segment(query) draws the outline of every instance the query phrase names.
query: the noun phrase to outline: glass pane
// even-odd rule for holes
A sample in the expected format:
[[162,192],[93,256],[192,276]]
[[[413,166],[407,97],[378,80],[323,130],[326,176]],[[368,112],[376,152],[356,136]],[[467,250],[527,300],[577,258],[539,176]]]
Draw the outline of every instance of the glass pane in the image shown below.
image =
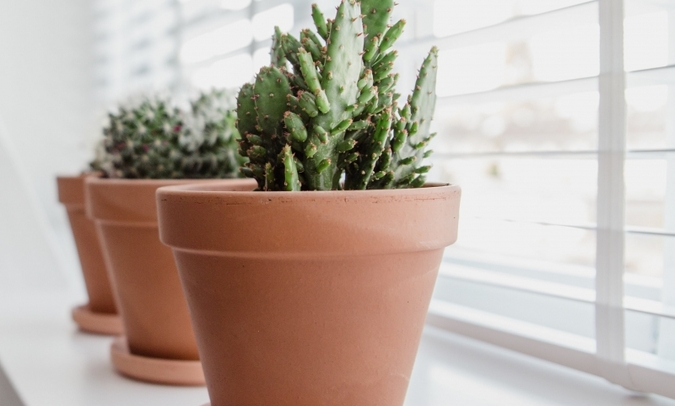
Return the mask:
[[[439,70],[437,86],[438,96],[446,96],[491,90],[503,85],[505,80],[507,44],[503,42],[493,42],[470,47],[441,51],[439,55]],[[529,60],[529,55],[523,56]]]
[[670,6],[668,2],[663,2],[639,0],[625,0],[624,38],[624,64],[627,71],[646,69],[667,65],[669,60],[669,44],[672,40],[672,22],[669,18],[668,10]]
[[435,0],[434,5],[434,35],[441,37],[468,31],[496,24],[515,17],[538,14],[585,2],[587,0],[474,0],[470,1],[462,0]]
[[245,47],[251,43],[253,38],[251,20],[244,19],[208,32],[195,37],[185,42],[181,49],[180,58],[185,63],[195,63]]
[[576,26],[572,21],[568,29],[544,32],[536,35],[531,39],[530,44],[532,55],[533,77],[535,81],[555,81],[594,76],[599,73],[599,25],[586,25]]
[[463,189],[461,219],[493,219],[532,222],[542,222],[566,225],[587,225],[595,221],[597,185],[597,164],[595,159],[519,157],[497,157],[493,158],[475,158],[436,160],[429,179],[460,185]]
[[294,24],[294,9],[292,5],[288,3],[286,3],[261,12],[257,14],[253,17],[253,30],[254,36],[257,41],[267,40],[273,35],[275,26],[278,26],[282,32],[286,32],[290,31]]
[[[632,150],[648,150],[670,148],[675,147],[675,116],[670,113],[675,102],[674,88],[665,84],[660,85],[640,86],[626,88],[626,96],[627,118],[627,149]],[[675,78],[675,71],[671,72],[663,72],[663,79]],[[635,75],[630,73],[628,84]]]
[[659,326],[659,317],[653,316],[647,314],[629,311],[625,311],[625,339],[626,347],[648,353],[656,354],[656,349]]
[[589,25],[578,25],[571,21],[568,28],[540,32],[525,40],[507,42],[496,40],[496,41],[468,47],[444,50],[439,53],[439,76],[437,88],[440,97],[491,90],[501,86],[535,82],[548,82],[595,76],[599,71],[599,33],[597,24]]
[[636,350],[629,353],[629,358],[638,359],[646,355],[657,356],[660,361],[675,361],[675,346],[672,345],[675,341],[675,320],[669,318],[650,315],[628,310],[625,313],[625,323],[626,345],[628,349]]
[[251,0],[221,0],[220,5],[221,8],[227,10],[239,10],[243,9],[247,7],[251,4]]
[[593,304],[579,302],[537,294],[461,280],[441,275],[437,282],[433,298],[507,317],[559,330],[581,336],[591,338],[595,338],[595,317]]
[[659,318],[658,331],[658,338],[655,346],[657,354],[662,358],[673,361],[675,361],[675,345],[672,344],[675,343],[675,320],[663,318]]
[[661,158],[654,157],[655,154],[643,154],[644,159],[627,159],[625,165],[626,205],[626,223],[628,227],[647,227],[675,233],[675,153],[663,153]]
[[625,254],[625,268],[627,272],[639,275],[663,278],[665,272],[675,273],[675,237],[669,237],[657,235],[649,235],[629,233],[626,235]]
[[433,147],[436,152],[455,153],[469,152],[574,150],[588,151],[597,149],[598,92],[583,92],[552,98],[543,98],[527,100],[439,106],[436,110],[433,127],[440,135],[435,139]]
[[182,18],[186,20],[191,20],[202,16],[217,9],[218,3],[214,0],[181,0],[181,5],[180,10]]
[[588,271],[583,273],[591,277],[595,259],[595,232],[591,230],[517,223],[469,219],[460,218],[459,235],[458,241],[452,246],[446,249],[445,256],[452,261],[459,258],[464,260],[481,261],[488,263],[500,263],[506,267],[525,268],[536,270],[580,274],[579,267],[587,267]]
[[270,65],[270,49],[267,47],[263,48],[260,48],[255,51],[253,55],[253,72],[257,74],[262,67]]
[[252,65],[253,67],[253,59],[248,53],[220,60],[211,64],[210,66],[201,68],[195,70],[191,77],[191,82],[196,88],[203,89],[209,89],[213,87],[224,88],[231,88],[238,87],[251,80],[253,76]]
[[[481,268],[487,264],[499,264],[513,274],[516,269],[520,275],[591,288],[594,275],[595,247],[595,233],[592,228],[595,220],[597,184],[597,165],[594,159],[508,157],[451,159],[436,161],[430,179],[461,185],[463,189],[458,242],[446,250],[446,258],[452,262],[468,261]],[[549,224],[587,226],[591,228],[556,226]],[[575,278],[559,278],[559,275],[575,275]],[[525,268],[533,271],[522,273]],[[498,272],[508,272],[504,268]]]
[[664,1],[626,0],[625,4],[626,16],[624,24],[624,48],[625,70],[630,71],[638,71],[627,75],[627,83],[629,87],[626,92],[627,112],[627,146],[628,150],[675,148],[675,96],[672,84],[675,77],[675,53],[672,46],[675,42],[675,20],[673,16],[673,3]]

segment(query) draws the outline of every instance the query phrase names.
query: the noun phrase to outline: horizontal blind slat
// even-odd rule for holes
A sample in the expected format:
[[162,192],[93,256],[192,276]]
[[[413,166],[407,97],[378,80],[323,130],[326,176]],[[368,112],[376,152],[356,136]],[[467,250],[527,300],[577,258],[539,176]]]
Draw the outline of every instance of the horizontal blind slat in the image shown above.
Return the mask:
[[671,384],[675,379],[675,363],[631,349],[626,350],[626,365],[605,365],[595,354],[595,340],[570,334],[561,333],[555,330],[491,314],[466,307],[432,300],[427,320],[427,324],[445,331],[449,331],[552,362],[592,374],[600,376],[604,367],[625,368],[632,378],[633,382],[639,390],[675,398],[675,386]]
[[[517,291],[549,297],[584,303],[593,304],[595,300],[595,290],[539,280],[531,278],[507,275],[500,272],[485,270],[479,268],[452,264],[443,264],[439,273],[441,277],[459,280],[472,283]],[[659,301],[629,296],[625,296],[623,309],[630,311],[668,319],[675,320],[675,307],[665,305]]]
[[528,100],[538,98],[547,98],[576,93],[585,92],[597,91],[598,78],[594,76],[555,82],[532,82],[515,85],[504,86],[492,90],[463,94],[439,97],[437,102],[439,107],[461,104],[474,104],[501,101],[515,101]]
[[561,284],[543,281],[530,278],[509,275],[494,271],[483,270],[478,268],[458,265],[443,264],[439,274],[441,277],[457,279],[478,284],[514,290],[584,303],[593,303],[595,299],[595,293],[593,289],[588,289]]
[[[533,150],[531,151],[489,151],[467,152],[435,152],[430,159],[435,160],[460,159],[466,159],[490,157],[495,157],[516,158],[521,157],[526,158],[530,157],[561,158],[577,157],[596,158],[597,154],[597,150]],[[627,158],[638,159],[646,159],[665,158],[665,154],[675,153],[675,149],[665,148],[667,149],[633,150],[628,150],[626,153]]]
[[540,151],[534,150],[532,151],[497,151],[475,152],[458,152],[454,153],[446,152],[434,152],[431,158],[434,160],[461,159],[481,158],[488,157],[522,158],[535,157],[550,158],[554,157],[569,158],[570,156],[575,157],[587,157],[594,158],[597,154],[597,150],[542,150]]
[[669,65],[665,66],[640,70],[636,70],[627,72],[626,79],[627,87],[633,87],[654,85],[663,84],[675,85],[675,65]]
[[524,39],[542,31],[549,30],[569,28],[571,20],[575,25],[592,24],[597,23],[598,15],[597,1],[595,0],[539,14],[516,17],[497,24],[440,38],[434,36],[411,40],[401,43],[399,48],[420,47],[428,48],[435,45],[441,50],[447,50],[471,46],[495,41],[514,40]]

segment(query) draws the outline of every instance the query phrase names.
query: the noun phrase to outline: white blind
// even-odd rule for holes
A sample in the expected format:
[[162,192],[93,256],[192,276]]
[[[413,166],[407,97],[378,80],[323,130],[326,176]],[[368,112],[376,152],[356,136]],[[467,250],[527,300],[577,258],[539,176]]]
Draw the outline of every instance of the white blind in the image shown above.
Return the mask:
[[[448,77],[447,94],[435,116],[440,133],[436,169],[438,178],[462,184],[464,190],[459,242],[448,250],[429,318],[432,324],[601,376],[629,388],[675,397],[675,301],[674,225],[675,206],[674,135],[673,52],[669,48],[675,38],[674,4],[666,2],[601,0],[588,2],[498,2],[506,9],[499,22],[440,39],[448,58],[439,62]],[[452,14],[472,11],[464,8],[469,2],[439,1]],[[552,8],[524,15],[529,3]],[[477,8],[495,2],[471,2]]]
[[[399,0],[394,17],[407,19],[406,31],[399,41],[399,90],[405,92],[412,87],[417,66],[432,44],[440,47],[436,132],[431,179],[463,186],[459,241],[447,250],[429,315],[429,324],[592,373],[633,389],[675,397],[675,46],[675,3],[651,0]],[[270,36],[275,25],[296,34],[300,28],[311,27],[310,0],[97,0],[98,84],[101,106],[139,91],[167,89],[182,94],[197,88],[240,86],[269,61]],[[321,0],[318,5],[330,16],[335,1]]]

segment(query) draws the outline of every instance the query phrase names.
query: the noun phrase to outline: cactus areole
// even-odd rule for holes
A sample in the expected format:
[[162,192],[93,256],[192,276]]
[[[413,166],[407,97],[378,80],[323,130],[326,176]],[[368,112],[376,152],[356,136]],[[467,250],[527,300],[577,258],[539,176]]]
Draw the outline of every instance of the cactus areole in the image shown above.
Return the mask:
[[237,100],[237,127],[241,135],[239,153],[250,160],[241,171],[258,182],[258,191],[277,191],[410,188],[422,186],[430,166],[422,166],[422,160],[432,152],[425,148],[434,135],[429,133],[436,98],[435,91],[438,50],[433,47],[422,64],[413,92],[400,107],[395,87],[399,75],[391,72],[398,53],[391,47],[403,31],[405,21],[401,20],[390,26],[389,22],[394,0],[342,0],[334,20],[326,20],[316,4],[312,5],[312,15],[316,28],[316,33],[308,29],[302,30],[299,39],[276,29],[271,50],[271,64],[261,69],[254,82],[243,85]]

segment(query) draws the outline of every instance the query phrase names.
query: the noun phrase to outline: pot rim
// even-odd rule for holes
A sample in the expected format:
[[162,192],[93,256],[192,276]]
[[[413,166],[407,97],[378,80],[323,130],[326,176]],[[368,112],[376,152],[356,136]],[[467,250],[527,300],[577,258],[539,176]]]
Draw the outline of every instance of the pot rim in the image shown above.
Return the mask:
[[60,180],[61,179],[69,180],[90,177],[88,176],[100,177],[103,173],[99,171],[83,171],[76,174],[72,174],[70,175],[64,174],[56,175],[56,178]]
[[145,186],[149,186],[159,184],[168,184],[166,186],[187,183],[223,181],[228,181],[242,179],[240,178],[182,178],[168,179],[164,178],[160,179],[134,178],[114,178],[94,177],[85,181],[88,183],[105,184],[109,185],[124,186],[132,185]]
[[[456,241],[461,187],[433,182],[422,188],[408,189],[286,192],[261,192],[252,190],[254,186],[234,188],[230,185],[214,182],[208,185],[170,186],[158,189],[156,194],[161,242],[176,250],[187,251],[209,255],[250,256],[271,258],[316,257],[383,254],[441,249]],[[350,238],[358,234],[358,239]]]
[[93,178],[101,176],[99,172],[83,172],[76,175],[57,175],[56,177],[58,201],[64,205],[65,205],[68,210],[83,210],[85,206],[85,199],[84,184],[86,180],[91,177]]
[[385,196],[393,195],[408,194],[412,195],[429,193],[429,189],[439,190],[461,190],[460,186],[447,183],[437,182],[429,182],[418,188],[377,189],[357,190],[338,190],[316,191],[267,191],[245,190],[232,190],[230,186],[226,191],[220,188],[231,185],[220,184],[217,182],[212,182],[207,184],[174,185],[161,187],[157,192],[158,197],[192,196],[215,197],[223,197],[233,195],[240,197],[255,197],[264,196],[269,199],[272,196],[283,198],[286,200],[290,198],[298,198],[294,200],[297,200],[305,198],[314,199],[318,197],[327,198],[334,196],[341,198],[347,197],[349,198]]
[[213,183],[231,184],[253,187],[254,181],[239,178],[223,179],[147,179],[85,178],[85,203],[88,217],[100,224],[151,227],[157,227],[157,221],[156,190],[162,186]]

